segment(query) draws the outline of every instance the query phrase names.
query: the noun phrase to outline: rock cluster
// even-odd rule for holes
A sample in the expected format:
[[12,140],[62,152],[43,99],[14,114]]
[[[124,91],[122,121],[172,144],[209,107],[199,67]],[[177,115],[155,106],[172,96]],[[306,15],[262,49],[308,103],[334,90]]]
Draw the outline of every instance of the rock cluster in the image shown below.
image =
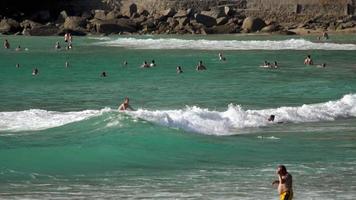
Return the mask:
[[136,4],[132,4],[125,9],[108,11],[106,10],[92,10],[71,16],[65,11],[60,12],[57,18],[51,20],[48,13],[42,12],[37,14],[35,19],[16,20],[11,18],[3,18],[0,22],[0,33],[5,34],[18,34],[39,36],[58,35],[62,35],[67,32],[77,35],[97,34],[101,35],[118,34],[130,34],[134,33],[139,34],[219,34],[238,33],[265,32],[269,33],[274,32],[288,34],[293,34],[290,29],[302,28],[309,29],[338,30],[356,27],[353,17],[341,19],[327,20],[319,18],[311,19],[302,24],[290,25],[282,25],[274,21],[266,20],[256,17],[248,16],[243,12],[228,6],[213,7],[205,11],[194,11],[193,9],[179,10],[169,9],[159,12],[150,13],[148,10],[139,10]]

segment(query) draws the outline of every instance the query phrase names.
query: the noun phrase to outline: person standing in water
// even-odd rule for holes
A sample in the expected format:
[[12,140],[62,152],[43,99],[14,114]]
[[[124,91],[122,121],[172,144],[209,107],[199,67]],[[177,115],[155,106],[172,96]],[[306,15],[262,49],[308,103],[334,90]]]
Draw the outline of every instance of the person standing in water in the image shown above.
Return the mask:
[[304,64],[307,65],[313,65],[313,60],[312,60],[310,55],[307,55],[307,56],[304,61]]
[[10,48],[10,44],[8,40],[6,38],[4,41],[4,47],[5,49],[9,49]]
[[183,73],[183,71],[181,67],[182,66],[177,66],[176,70],[177,74]]
[[278,177],[278,180],[273,181],[272,184],[273,185],[277,185],[278,183],[278,191],[280,196],[280,200],[292,200],[293,198],[292,180],[292,176],[289,172],[288,174],[286,167],[283,165],[279,165],[276,172]]
[[127,111],[125,110],[133,111],[133,109],[129,104],[129,98],[127,97],[125,97],[124,102],[119,106],[118,110],[121,111]]
[[219,60],[222,61],[226,61],[226,59],[221,52],[220,54],[219,52]]
[[196,66],[196,70],[199,71],[206,70],[206,67],[204,66],[202,61],[199,61],[198,65]]

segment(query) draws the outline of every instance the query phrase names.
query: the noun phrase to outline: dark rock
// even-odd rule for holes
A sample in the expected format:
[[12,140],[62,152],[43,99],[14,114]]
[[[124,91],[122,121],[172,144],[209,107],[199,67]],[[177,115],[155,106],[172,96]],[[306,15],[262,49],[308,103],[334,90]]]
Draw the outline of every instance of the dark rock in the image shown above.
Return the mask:
[[109,34],[125,32],[131,32],[129,33],[135,32],[137,31],[137,27],[135,22],[129,19],[121,18],[122,19],[106,20],[97,20],[91,21],[95,26],[96,31],[99,33]]
[[217,19],[216,20],[217,25],[223,25],[227,23],[228,22],[228,18],[226,17],[221,17]]
[[218,18],[227,16],[225,14],[224,8],[222,7],[218,7],[220,8],[213,8],[212,10],[208,11],[202,11],[201,14],[204,15],[217,19]]
[[228,16],[232,16],[234,14],[234,10],[230,7],[229,6],[225,6],[224,9],[225,15]]
[[106,14],[104,10],[95,10],[94,13],[94,17],[95,19],[104,20],[106,19]]
[[207,33],[212,34],[223,34],[236,33],[236,30],[238,26],[234,24],[224,24],[226,25],[215,26],[208,29],[207,28]]
[[242,29],[243,29],[248,32],[255,32],[260,30],[267,25],[265,23],[262,19],[258,18],[251,17],[247,17],[243,22]]
[[150,15],[150,13],[146,10],[142,10],[140,13],[141,16],[146,16],[146,17]]
[[141,17],[135,18],[133,19],[134,23],[135,21],[137,25],[143,25],[141,24],[147,20],[147,17],[143,15],[139,16]]
[[210,27],[216,25],[216,19],[212,17],[201,14],[195,14],[195,18],[197,22],[202,24],[206,26],[206,27]]
[[81,17],[87,20],[91,19],[92,17],[93,19],[93,13],[88,11],[84,11],[81,15]]
[[296,33],[292,31],[286,30],[282,30],[278,31],[279,34],[284,35],[296,35]]
[[34,20],[42,22],[46,22],[51,20],[51,16],[49,11],[47,10],[44,10],[37,12],[34,14],[33,14],[31,18]]
[[170,27],[175,27],[180,24],[179,23],[176,19],[173,18],[173,17],[169,17],[167,20],[167,22],[168,22]]
[[68,16],[67,12],[64,10],[60,12],[58,17],[57,20],[58,23],[63,23]]
[[0,22],[0,33],[10,34],[11,33],[15,33],[19,31],[21,31],[21,27],[19,23],[15,20],[10,18],[6,19],[2,19]]
[[87,21],[83,17],[71,16],[69,17],[67,17],[64,23],[64,29],[68,30],[72,30],[74,31],[79,30],[77,31],[82,31],[82,29],[86,27]]
[[57,35],[59,32],[59,28],[53,25],[41,25],[43,26],[38,26],[34,27],[28,31],[28,34],[32,36],[48,36]]
[[173,9],[171,8],[169,9],[168,9],[162,12],[162,16],[169,18],[167,17],[173,17],[176,13],[177,12]]

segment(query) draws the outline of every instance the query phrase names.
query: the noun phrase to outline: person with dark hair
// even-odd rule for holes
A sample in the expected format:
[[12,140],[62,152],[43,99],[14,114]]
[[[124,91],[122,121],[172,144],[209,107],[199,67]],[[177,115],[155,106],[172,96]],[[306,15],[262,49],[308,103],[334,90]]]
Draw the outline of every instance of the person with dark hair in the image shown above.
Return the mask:
[[5,49],[9,49],[10,48],[10,44],[8,40],[6,38],[4,41],[4,47]]
[[270,115],[268,119],[268,121],[273,122],[274,122],[275,116],[276,115]]
[[177,74],[183,73],[182,67],[181,66],[177,66],[176,70]]
[[104,71],[103,71],[100,76],[103,77],[107,77],[107,73]]
[[204,66],[202,61],[199,61],[198,66],[197,64],[196,69],[197,71],[206,70],[206,67]]
[[280,200],[292,200],[293,196],[292,181],[292,176],[289,172],[288,174],[286,167],[283,165],[278,165],[276,173],[278,177],[278,180],[273,181],[272,184],[273,185],[277,185],[278,183],[278,191],[280,196]]
[[313,65],[313,60],[312,60],[310,55],[307,55],[307,56],[304,61],[304,64],[307,65]]
[[119,106],[118,110],[120,111],[124,111],[128,110],[133,111],[133,109],[129,104],[129,98],[127,97],[125,97],[124,102]]

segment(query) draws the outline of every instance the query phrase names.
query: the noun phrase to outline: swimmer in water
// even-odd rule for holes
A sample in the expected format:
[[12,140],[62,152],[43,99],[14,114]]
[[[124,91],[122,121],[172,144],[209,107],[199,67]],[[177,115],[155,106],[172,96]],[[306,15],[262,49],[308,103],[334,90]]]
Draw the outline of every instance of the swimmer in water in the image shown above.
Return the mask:
[[65,67],[68,68],[69,66],[69,62],[67,60],[65,63]]
[[35,76],[39,74],[39,70],[36,68],[35,67],[32,71],[32,75]]
[[156,66],[155,61],[156,60],[152,60],[150,64],[150,67],[155,67]]
[[128,64],[129,63],[125,60],[123,63],[123,66],[127,66]]
[[274,61],[274,65],[273,66],[274,68],[278,68],[278,64],[277,61]]
[[275,115],[270,115],[268,119],[269,122],[274,122],[275,118]]
[[100,76],[103,77],[107,77],[107,73],[104,71],[103,71]]
[[144,62],[141,66],[141,68],[149,68],[151,66],[146,62],[148,61],[144,61]]
[[196,67],[197,72],[198,71],[207,70],[205,66],[204,66],[202,61],[199,61],[198,65]]
[[20,64],[16,64],[16,68],[20,68]]
[[18,47],[14,50],[17,51],[21,51],[21,46],[19,44]]
[[220,54],[219,52],[219,60],[222,61],[226,61],[226,59],[221,52]]
[[307,65],[313,65],[313,60],[312,60],[310,55],[307,55],[307,56],[304,61],[304,64]]
[[61,47],[59,41],[57,41],[55,45],[55,49],[60,49]]
[[4,47],[5,49],[9,49],[10,48],[10,44],[8,40],[6,38],[4,41]]
[[124,102],[119,106],[118,110],[121,111],[127,111],[125,110],[133,111],[133,109],[129,104],[129,98],[127,97],[125,97]]
[[177,66],[176,70],[177,74],[183,73],[183,71],[181,67],[182,66]]
[[318,68],[325,68],[326,67],[326,63],[324,63],[320,65],[315,66]]

